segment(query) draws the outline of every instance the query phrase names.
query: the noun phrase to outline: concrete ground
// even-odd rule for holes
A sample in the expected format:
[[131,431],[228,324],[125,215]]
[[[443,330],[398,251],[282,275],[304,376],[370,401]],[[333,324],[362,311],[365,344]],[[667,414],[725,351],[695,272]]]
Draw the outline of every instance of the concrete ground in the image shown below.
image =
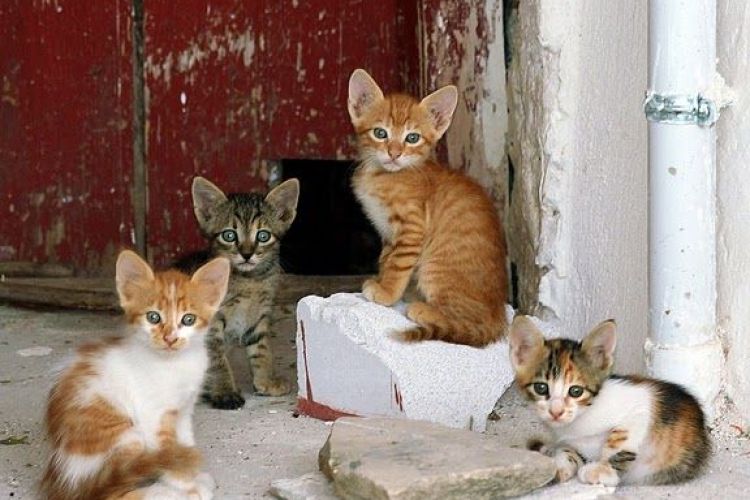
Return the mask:
[[[46,394],[50,387],[54,368],[64,362],[79,343],[118,332],[119,318],[110,314],[75,311],[40,311],[0,305],[0,443],[18,438],[20,444],[0,444],[0,498],[35,498],[34,488],[41,474],[46,453],[42,425]],[[196,411],[195,424],[198,443],[204,452],[206,467],[218,483],[217,498],[264,498],[273,480],[296,477],[317,470],[317,453],[327,436],[330,427],[323,422],[296,415],[294,409],[295,397],[266,398],[251,395],[249,376],[246,370],[241,378],[248,401],[243,409],[236,411],[213,410],[201,404]],[[673,487],[621,487],[616,490],[599,487],[582,487],[573,483],[548,487],[536,492],[534,498],[646,498],[661,499],[750,498],[750,435],[741,428],[739,419],[729,415],[720,419],[714,430],[716,455],[707,474],[695,482]],[[539,435],[543,432],[512,389],[497,405],[488,432],[497,436],[498,445],[519,446],[531,435]],[[293,306],[279,307],[276,329],[280,333],[274,340],[278,370],[295,380],[295,365]],[[235,361],[242,366],[240,355]]]

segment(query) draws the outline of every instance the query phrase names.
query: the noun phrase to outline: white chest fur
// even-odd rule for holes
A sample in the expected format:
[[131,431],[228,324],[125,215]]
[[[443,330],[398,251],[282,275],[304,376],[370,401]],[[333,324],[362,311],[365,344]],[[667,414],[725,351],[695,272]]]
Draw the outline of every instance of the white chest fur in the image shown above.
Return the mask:
[[626,381],[615,379],[605,381],[593,404],[570,424],[553,430],[558,440],[574,447],[588,460],[598,460],[610,431],[617,428],[628,430],[631,451],[638,451],[646,438],[651,424],[652,416],[652,395],[646,385],[632,384]]
[[387,209],[379,198],[369,192],[366,187],[362,185],[364,183],[356,183],[354,189],[355,194],[362,206],[365,213],[375,227],[378,232],[383,239],[390,242],[393,236],[392,228],[389,222],[389,213]]
[[100,395],[131,418],[134,424],[134,432],[126,439],[137,439],[149,447],[157,447],[157,437],[162,418],[167,411],[174,410],[189,417],[192,413],[192,408],[201,386],[208,363],[208,358],[205,348],[200,344],[168,356],[135,346],[125,346],[111,350],[101,361],[100,372],[102,376],[95,381],[89,389],[95,394]]

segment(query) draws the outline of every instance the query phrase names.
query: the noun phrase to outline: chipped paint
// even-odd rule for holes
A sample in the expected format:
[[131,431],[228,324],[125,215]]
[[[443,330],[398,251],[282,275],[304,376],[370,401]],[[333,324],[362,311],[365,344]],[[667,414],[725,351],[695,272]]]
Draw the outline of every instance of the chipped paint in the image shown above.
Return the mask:
[[[172,72],[187,74],[193,71],[199,66],[207,63],[211,57],[220,62],[229,56],[239,57],[244,67],[249,67],[252,63],[256,48],[255,37],[250,26],[239,32],[234,32],[227,26],[223,33],[216,34],[209,30],[200,33],[195,40],[188,41],[187,47],[177,52],[170,52],[162,57],[155,55],[150,55],[146,58],[144,66],[147,75],[155,80],[163,80],[168,86],[172,83]],[[188,77],[185,82],[195,83],[195,78]]]
[[507,180],[506,137],[508,125],[504,65],[496,62],[504,60],[503,14],[503,0],[480,1],[476,0],[458,3],[447,0],[425,2],[422,15],[425,44],[425,64],[424,87],[425,93],[447,84],[456,85],[459,89],[459,101],[452,124],[445,137],[448,162],[452,167],[461,168],[492,192],[499,209],[504,210],[507,203]]
[[[387,88],[397,90],[418,86],[418,41],[411,36],[417,17],[416,4],[397,2],[350,2],[355,8],[343,8],[338,2],[266,2],[261,9],[251,2],[136,2],[117,0],[105,4],[35,0],[31,2],[0,2],[0,32],[4,57],[0,59],[0,115],[5,129],[0,141],[0,173],[4,190],[0,206],[0,233],[13,235],[5,245],[13,247],[15,258],[38,261],[57,260],[71,265],[80,273],[111,272],[110,265],[119,248],[147,240],[156,264],[167,264],[180,250],[194,250],[204,245],[185,197],[192,176],[201,173],[222,185],[246,189],[264,188],[269,164],[287,158],[353,158],[355,150],[345,106],[347,76],[355,67],[364,66]],[[134,28],[131,10],[136,3],[144,6],[142,50],[143,84],[133,70]],[[373,50],[371,38],[360,35],[369,25],[378,25],[378,50]],[[145,171],[148,165],[147,191],[131,189]],[[143,155],[134,151],[135,136],[143,138]],[[144,116],[134,116],[133,101],[143,104]],[[135,173],[132,165],[144,165]]]

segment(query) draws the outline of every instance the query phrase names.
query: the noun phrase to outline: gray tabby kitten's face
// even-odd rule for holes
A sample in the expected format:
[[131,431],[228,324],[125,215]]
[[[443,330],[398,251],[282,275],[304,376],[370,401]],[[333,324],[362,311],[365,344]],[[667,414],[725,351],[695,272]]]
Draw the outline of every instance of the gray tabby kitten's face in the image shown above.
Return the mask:
[[259,193],[242,193],[226,195],[213,184],[202,177],[196,177],[193,182],[192,192],[195,214],[204,236],[210,240],[211,256],[222,256],[229,259],[233,269],[242,273],[261,272],[277,264],[281,238],[289,228],[296,215],[296,209],[299,193],[299,182],[295,179],[289,179],[272,190],[265,196]]

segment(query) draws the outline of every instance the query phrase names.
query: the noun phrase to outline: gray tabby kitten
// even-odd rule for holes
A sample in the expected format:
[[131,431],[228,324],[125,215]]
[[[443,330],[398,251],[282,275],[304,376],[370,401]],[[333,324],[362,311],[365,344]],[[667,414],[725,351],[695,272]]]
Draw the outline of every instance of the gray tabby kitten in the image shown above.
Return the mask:
[[290,382],[273,374],[273,357],[269,341],[272,309],[281,271],[279,260],[280,242],[295,218],[299,192],[298,179],[287,180],[265,195],[254,193],[225,194],[212,183],[201,177],[195,177],[192,186],[194,212],[203,234],[210,242],[209,255],[201,258],[222,256],[229,258],[232,268],[227,295],[213,321],[207,340],[211,363],[206,376],[203,398],[215,408],[235,409],[243,406],[245,401],[237,387],[225,353],[230,346],[245,347],[253,378],[254,389],[261,395],[277,396],[290,392]]

